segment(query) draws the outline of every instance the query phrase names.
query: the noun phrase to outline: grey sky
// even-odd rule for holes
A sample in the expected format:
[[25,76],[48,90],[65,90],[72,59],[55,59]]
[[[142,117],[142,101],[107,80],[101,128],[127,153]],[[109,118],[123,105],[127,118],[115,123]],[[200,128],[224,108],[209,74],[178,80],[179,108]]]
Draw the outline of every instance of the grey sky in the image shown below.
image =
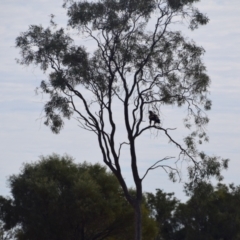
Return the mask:
[[[101,156],[97,146],[97,140],[93,135],[78,128],[75,121],[66,122],[64,130],[58,135],[54,135],[43,123],[41,119],[41,113],[45,96],[35,95],[34,91],[42,79],[47,78],[36,68],[31,67],[27,68],[16,64],[15,58],[19,58],[18,51],[14,46],[16,38],[20,32],[26,31],[29,25],[36,24],[48,25],[50,13],[56,15],[56,22],[64,26],[66,18],[65,10],[61,8],[61,1],[57,0],[50,1],[46,0],[0,0],[0,112],[0,151],[1,155],[0,162],[0,195],[9,194],[6,185],[6,179],[10,174],[18,173],[23,162],[32,162],[38,160],[38,156],[50,154],[54,152],[60,154],[68,153],[75,158],[77,162],[87,161],[94,162],[101,162]],[[207,50],[204,58],[212,83],[210,90],[214,108],[208,113],[210,120],[207,130],[211,141],[201,147],[211,155],[218,155],[231,160],[229,169],[225,174],[224,182],[240,184],[239,172],[240,166],[240,73],[240,0],[229,0],[203,0],[198,5],[200,9],[208,15],[211,23],[193,32],[186,31],[185,35],[193,39]],[[139,160],[140,168],[142,172],[158,159],[158,154],[167,156],[175,152],[174,148],[170,146],[158,136],[148,133],[140,142]],[[166,191],[176,191],[177,197],[183,198],[182,183],[171,184],[162,170],[157,170],[147,176],[144,186],[144,191],[152,191],[156,188],[162,188]],[[163,112],[163,124],[180,128],[179,132],[176,132],[176,137],[180,139],[184,136],[181,127],[174,121],[183,117],[181,111],[169,109],[166,113]],[[127,154],[125,154],[126,158],[122,160],[128,185],[133,187],[129,172]]]

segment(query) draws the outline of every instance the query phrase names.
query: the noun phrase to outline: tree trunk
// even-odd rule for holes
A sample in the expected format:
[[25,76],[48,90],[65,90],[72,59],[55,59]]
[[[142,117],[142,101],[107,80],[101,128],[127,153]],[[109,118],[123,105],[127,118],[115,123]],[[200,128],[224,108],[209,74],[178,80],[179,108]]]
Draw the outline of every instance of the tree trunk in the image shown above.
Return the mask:
[[135,238],[133,239],[138,240],[142,240],[142,213],[141,204],[141,200],[139,200],[137,199],[134,207],[135,215]]

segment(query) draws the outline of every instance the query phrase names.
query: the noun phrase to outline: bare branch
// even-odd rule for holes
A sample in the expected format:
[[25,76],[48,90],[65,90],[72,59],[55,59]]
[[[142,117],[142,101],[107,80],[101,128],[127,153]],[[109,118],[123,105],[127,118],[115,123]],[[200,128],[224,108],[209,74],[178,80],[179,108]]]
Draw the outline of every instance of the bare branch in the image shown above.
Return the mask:
[[148,172],[155,169],[160,167],[164,169],[166,172],[166,168],[168,168],[178,173],[179,177],[180,176],[179,172],[177,168],[174,168],[168,165],[166,165],[158,164],[164,161],[171,160],[169,159],[174,159],[174,157],[166,157],[164,158],[160,160],[159,160],[150,167],[147,170],[141,179],[143,182],[143,179],[147,176]]
[[129,143],[125,142],[124,142],[120,144],[118,152],[118,158],[119,160],[120,156],[121,149],[124,144],[129,145]]

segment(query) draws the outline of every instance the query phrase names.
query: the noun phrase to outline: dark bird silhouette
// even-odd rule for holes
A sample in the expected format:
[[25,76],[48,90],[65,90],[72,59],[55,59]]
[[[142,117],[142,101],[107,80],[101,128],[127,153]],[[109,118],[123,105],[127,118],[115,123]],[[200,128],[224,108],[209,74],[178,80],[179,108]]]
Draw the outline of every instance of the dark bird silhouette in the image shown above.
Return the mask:
[[153,120],[155,126],[156,123],[160,124],[160,120],[158,116],[154,113],[151,111],[149,111],[149,122],[150,126]]

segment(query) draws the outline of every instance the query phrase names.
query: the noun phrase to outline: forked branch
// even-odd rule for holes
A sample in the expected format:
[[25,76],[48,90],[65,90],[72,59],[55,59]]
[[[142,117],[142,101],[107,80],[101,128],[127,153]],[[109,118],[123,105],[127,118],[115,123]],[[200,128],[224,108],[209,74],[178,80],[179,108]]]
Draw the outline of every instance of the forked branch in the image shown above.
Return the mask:
[[164,158],[160,160],[159,160],[150,167],[147,170],[141,179],[142,182],[143,180],[147,175],[150,170],[153,170],[160,167],[164,169],[167,172],[166,168],[170,169],[172,171],[177,172],[177,173],[179,176],[180,178],[180,176],[179,172],[177,168],[174,168],[168,165],[163,164],[165,165],[160,164],[161,162],[166,161],[172,159],[174,159],[174,157],[166,157]]

